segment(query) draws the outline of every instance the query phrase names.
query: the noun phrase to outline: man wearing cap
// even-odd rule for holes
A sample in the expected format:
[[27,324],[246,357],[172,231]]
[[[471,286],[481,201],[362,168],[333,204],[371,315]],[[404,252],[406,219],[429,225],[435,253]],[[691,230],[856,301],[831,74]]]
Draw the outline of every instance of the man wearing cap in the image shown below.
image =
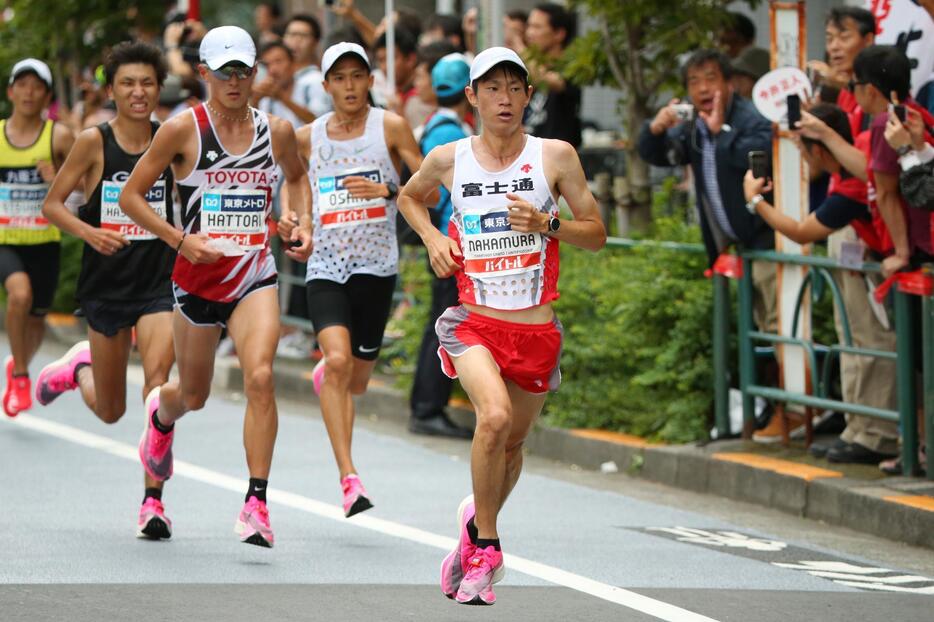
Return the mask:
[[[245,504],[235,526],[242,542],[270,548],[275,543],[266,505],[266,492],[277,428],[277,415],[272,376],[272,362],[279,334],[279,314],[276,266],[268,244],[272,186],[276,185],[276,166],[281,167],[291,199],[290,208],[300,222],[284,235],[290,258],[302,261],[310,254],[311,238],[307,180],[296,152],[294,130],[287,122],[248,106],[255,72],[256,50],[248,33],[238,27],[226,26],[213,29],[201,41],[199,73],[209,86],[209,100],[166,122],[156,133],[150,147],[133,170],[119,198],[119,206],[140,226],[156,235],[177,252],[172,278],[175,303],[173,328],[179,378],[154,389],[146,398],[147,421],[138,452],[148,475],[161,482],[172,476],[174,423],[187,412],[201,409],[209,395],[216,347],[222,328],[226,327],[234,343],[243,373],[247,403],[243,436],[250,479]],[[172,165],[181,204],[181,229],[176,229],[149,206],[145,195],[165,168]]]
[[[445,411],[454,382],[445,375],[438,364],[437,353],[439,342],[434,327],[437,320],[446,309],[456,305],[458,297],[456,279],[452,276],[441,278],[432,272],[431,305],[420,348],[410,401],[411,411],[408,430],[417,434],[448,436],[458,438],[471,438],[472,431],[459,426],[450,420]],[[430,87],[438,107],[422,129],[419,145],[423,154],[427,155],[435,147],[453,142],[474,134],[464,120],[471,106],[466,98],[465,89],[469,84],[469,66],[463,54],[448,54],[432,64],[426,57],[416,69],[418,77],[423,72],[429,73]],[[431,210],[432,223],[443,233],[447,231],[452,211],[450,192],[442,186],[440,190],[441,200]]]
[[770,56],[767,50],[753,46],[745,47],[732,61],[733,72],[731,82],[736,93],[747,99],[752,99],[754,86],[757,81],[770,70]]
[[[398,253],[395,229],[399,175],[402,162],[415,172],[423,160],[408,123],[399,115],[369,106],[368,93],[374,82],[366,52],[357,44],[342,42],[329,47],[321,57],[325,88],[332,98],[335,109],[297,132],[300,155],[307,163],[314,200],[314,249],[309,259],[306,274],[308,309],[324,357],[313,371],[314,384],[339,471],[345,516],[349,517],[373,507],[350,455],[354,412],[352,396],[364,394],[379,353],[392,302],[398,268]],[[288,212],[283,211],[283,221],[289,220]]]
[[10,119],[0,120],[0,281],[7,294],[5,325],[11,352],[4,362],[6,384],[2,400],[4,412],[11,417],[31,407],[32,401],[28,366],[43,340],[46,315],[52,303],[58,280],[60,252],[60,232],[42,216],[41,209],[47,190],[74,143],[74,135],[65,125],[42,118],[52,96],[52,75],[47,65],[39,59],[27,58],[15,64],[10,75],[7,96],[12,105]]
[[[475,408],[477,421],[470,460],[474,494],[464,499],[458,511],[459,536],[457,546],[442,562],[442,593],[462,604],[494,604],[493,585],[504,573],[496,518],[521,473],[522,445],[548,394],[560,384],[559,361],[563,332],[550,303],[558,298],[559,240],[594,252],[605,245],[606,233],[574,147],[562,140],[537,138],[523,133],[522,117],[531,95],[527,69],[518,55],[508,48],[495,47],[478,54],[472,63],[467,98],[478,111],[483,127],[481,134],[433,149],[400,197],[400,210],[427,247],[432,266],[438,278],[455,275],[461,305],[446,310],[435,324],[440,344],[438,352],[445,374],[459,378]],[[450,191],[453,208],[447,237],[433,226],[427,209],[432,191],[440,184]],[[574,220],[559,218],[558,196],[565,198]]]

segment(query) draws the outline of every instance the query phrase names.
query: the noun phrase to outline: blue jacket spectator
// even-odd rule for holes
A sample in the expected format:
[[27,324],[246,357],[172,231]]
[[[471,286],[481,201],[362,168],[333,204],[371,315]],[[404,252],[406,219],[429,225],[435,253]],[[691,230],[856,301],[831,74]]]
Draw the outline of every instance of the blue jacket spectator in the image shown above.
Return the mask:
[[772,145],[772,124],[757,111],[752,103],[733,93],[730,83],[731,65],[722,53],[703,49],[693,55],[684,66],[683,76],[693,107],[690,120],[679,116],[677,99],[662,109],[654,119],[643,126],[638,139],[638,152],[644,160],[656,166],[691,165],[694,174],[700,219],[704,241],[711,264],[726,247],[735,243],[747,248],[764,249],[774,248],[774,233],[760,217],[747,211],[743,194],[743,178],[748,168],[749,151],[764,151],[770,157]]

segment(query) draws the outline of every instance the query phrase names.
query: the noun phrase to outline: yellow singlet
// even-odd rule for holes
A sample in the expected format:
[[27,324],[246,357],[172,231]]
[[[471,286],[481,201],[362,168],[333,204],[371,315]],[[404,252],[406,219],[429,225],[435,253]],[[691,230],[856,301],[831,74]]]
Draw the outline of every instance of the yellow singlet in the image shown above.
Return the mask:
[[54,121],[47,120],[37,140],[30,146],[22,148],[12,145],[6,137],[6,120],[0,120],[0,244],[17,245],[32,245],[60,241],[60,231],[41,215],[41,210],[49,185],[44,182],[36,166],[40,160],[52,162],[52,138]]

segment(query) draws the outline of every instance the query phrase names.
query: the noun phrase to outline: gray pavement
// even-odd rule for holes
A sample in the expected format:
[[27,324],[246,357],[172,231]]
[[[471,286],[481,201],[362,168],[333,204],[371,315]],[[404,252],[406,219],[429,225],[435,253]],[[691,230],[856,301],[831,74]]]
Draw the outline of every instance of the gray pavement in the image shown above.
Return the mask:
[[[0,532],[0,620],[134,620],[143,609],[169,620],[311,619],[458,620],[475,619],[546,620],[930,620],[934,599],[934,553],[744,504],[661,486],[619,475],[588,473],[533,458],[502,516],[500,527],[509,568],[494,608],[460,607],[444,598],[436,587],[439,561],[455,537],[454,511],[470,485],[467,443],[409,437],[398,424],[361,412],[354,440],[355,461],[377,507],[349,521],[341,516],[337,473],[319,412],[311,405],[280,400],[280,428],[270,485],[270,510],[277,548],[266,550],[239,544],[232,530],[247,484],[241,432],[243,396],[215,393],[204,411],[188,415],[176,426],[176,475],[167,485],[164,500],[175,530],[171,542],[154,543],[134,539],[136,514],[142,493],[142,475],[135,453],[144,418],[138,400],[140,370],[130,369],[130,412],[114,426],[100,424],[73,393],[16,419],[0,421],[0,453],[5,475],[0,494],[5,526]],[[48,345],[33,364],[33,376],[62,349]]]

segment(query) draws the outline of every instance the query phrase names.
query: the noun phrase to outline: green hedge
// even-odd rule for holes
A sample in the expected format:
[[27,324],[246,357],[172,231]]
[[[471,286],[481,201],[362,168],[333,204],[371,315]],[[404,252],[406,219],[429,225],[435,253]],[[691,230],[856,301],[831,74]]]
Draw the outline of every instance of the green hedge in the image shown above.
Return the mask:
[[[561,299],[554,305],[566,331],[562,361],[563,387],[546,402],[545,414],[547,422],[565,427],[589,427],[620,431],[673,442],[696,440],[705,437],[712,411],[711,368],[712,287],[702,274],[706,266],[706,256],[656,248],[608,249],[594,255],[568,246],[562,249]],[[696,225],[685,224],[682,217],[655,217],[652,238],[682,242],[698,242],[700,233]]]
[[[587,427],[621,431],[673,442],[684,442],[706,437],[712,415],[711,363],[712,287],[704,275],[706,256],[656,248],[612,249],[591,253],[562,244],[560,298],[554,305],[565,330],[561,389],[547,400],[544,417],[548,423],[564,427]],[[407,296],[416,302],[402,318],[391,322],[389,330],[404,335],[385,350],[386,370],[397,373],[397,386],[407,391],[411,385],[411,371],[428,311],[429,279],[423,250],[408,249],[402,258],[400,272]],[[658,207],[650,237],[662,240],[699,243],[700,235],[698,226],[685,223],[685,215],[662,216],[658,212],[669,211],[668,187],[656,197]]]

